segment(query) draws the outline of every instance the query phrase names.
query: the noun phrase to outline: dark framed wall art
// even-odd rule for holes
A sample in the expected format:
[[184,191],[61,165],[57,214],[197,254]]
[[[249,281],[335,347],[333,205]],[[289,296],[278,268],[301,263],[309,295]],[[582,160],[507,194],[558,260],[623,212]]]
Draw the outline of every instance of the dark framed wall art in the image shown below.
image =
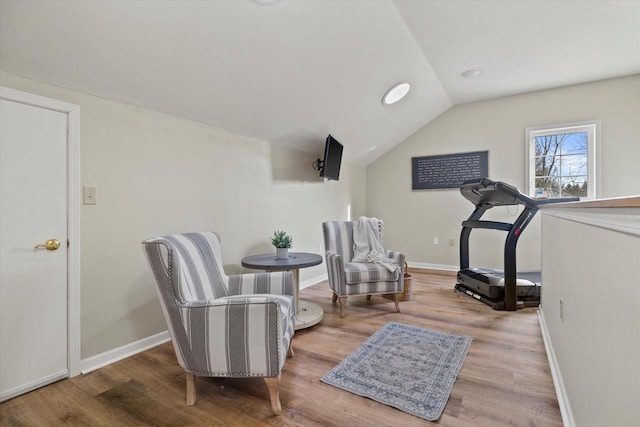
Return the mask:
[[468,180],[477,179],[488,176],[488,151],[476,151],[478,152],[458,153],[442,155],[415,157],[412,158],[412,190],[429,189],[459,188],[463,182]]

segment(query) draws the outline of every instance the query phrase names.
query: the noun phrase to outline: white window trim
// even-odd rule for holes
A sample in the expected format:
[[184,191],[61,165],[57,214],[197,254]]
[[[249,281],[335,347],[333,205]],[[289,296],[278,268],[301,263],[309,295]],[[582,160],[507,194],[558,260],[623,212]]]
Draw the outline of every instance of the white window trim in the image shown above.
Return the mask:
[[561,133],[586,131],[588,134],[588,173],[587,178],[588,182],[587,197],[582,199],[587,200],[596,199],[598,193],[597,188],[597,172],[596,168],[597,164],[596,160],[598,143],[600,140],[600,134],[601,124],[600,120],[591,120],[587,121],[529,127],[525,128],[525,184],[525,193],[531,197],[535,197],[534,190],[535,192],[535,137]]

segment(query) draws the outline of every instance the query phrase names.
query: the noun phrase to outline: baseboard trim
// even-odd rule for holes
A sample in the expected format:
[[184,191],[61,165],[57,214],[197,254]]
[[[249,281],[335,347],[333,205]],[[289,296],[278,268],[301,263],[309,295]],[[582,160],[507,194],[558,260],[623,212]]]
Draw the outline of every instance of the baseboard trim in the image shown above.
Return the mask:
[[170,337],[168,331],[162,332],[105,352],[82,360],[81,359],[80,368],[82,374],[86,374],[92,371],[147,350],[156,346],[170,341]]
[[460,266],[456,265],[450,265],[436,264],[426,263],[407,261],[408,267],[422,269],[440,270],[447,271],[458,271]]
[[328,275],[329,274],[325,273],[324,274],[317,276],[314,277],[301,282],[300,285],[300,289],[303,289],[311,286],[324,281],[328,280]]
[[572,413],[569,401],[560,370],[556,356],[554,351],[542,308],[541,306],[538,311],[538,316],[544,343],[550,367],[563,422],[566,427],[576,427],[575,420]]
[[25,384],[15,387],[11,389],[0,392],[0,403],[10,399],[21,395],[52,383],[59,380],[69,377],[69,373],[68,368],[60,371],[46,376]]

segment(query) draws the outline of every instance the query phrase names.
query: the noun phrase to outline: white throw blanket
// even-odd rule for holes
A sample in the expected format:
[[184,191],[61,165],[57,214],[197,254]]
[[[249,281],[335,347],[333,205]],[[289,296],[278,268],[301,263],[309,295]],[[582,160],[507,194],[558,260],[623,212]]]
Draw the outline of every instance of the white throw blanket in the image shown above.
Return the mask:
[[351,262],[358,263],[373,263],[382,265],[391,272],[395,272],[399,268],[398,264],[386,257],[382,244],[384,225],[383,221],[375,218],[360,217],[354,225],[353,233],[354,247],[354,256]]

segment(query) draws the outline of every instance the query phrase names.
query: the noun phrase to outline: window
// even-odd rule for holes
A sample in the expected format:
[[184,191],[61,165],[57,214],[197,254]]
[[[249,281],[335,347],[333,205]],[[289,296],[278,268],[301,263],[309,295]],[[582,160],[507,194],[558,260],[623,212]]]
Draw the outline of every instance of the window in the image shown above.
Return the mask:
[[595,150],[596,136],[599,125],[597,121],[584,123],[530,128],[526,128],[526,136],[528,159],[527,169],[528,173],[528,195],[532,197],[547,197],[551,198],[578,197],[592,199],[596,197],[595,174]]

